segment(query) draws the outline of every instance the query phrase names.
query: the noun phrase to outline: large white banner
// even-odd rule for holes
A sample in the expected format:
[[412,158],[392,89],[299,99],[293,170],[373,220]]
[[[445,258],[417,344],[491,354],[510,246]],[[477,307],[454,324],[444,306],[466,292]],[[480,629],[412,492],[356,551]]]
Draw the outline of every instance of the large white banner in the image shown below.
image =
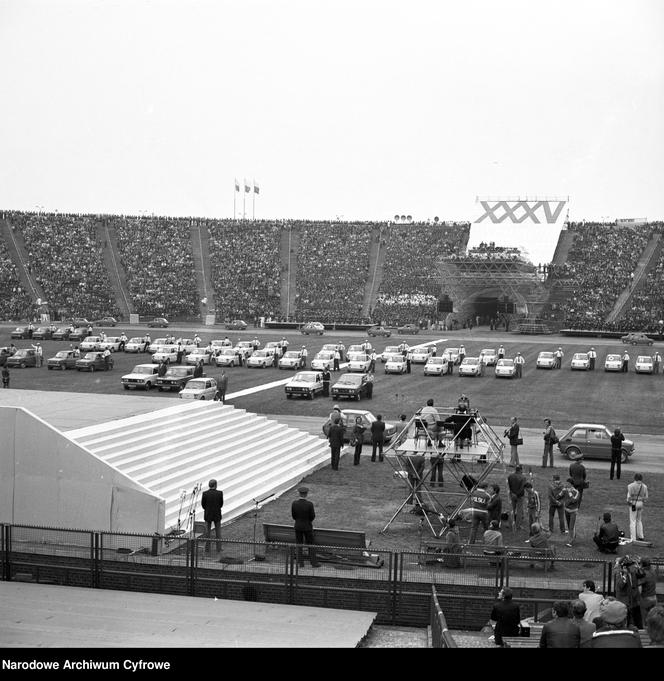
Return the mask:
[[565,206],[568,200],[510,199],[477,199],[477,217],[471,225],[468,248],[475,248],[483,244],[494,244],[499,247],[518,248],[527,259],[535,265],[548,263],[552,261],[555,250],[566,216]]

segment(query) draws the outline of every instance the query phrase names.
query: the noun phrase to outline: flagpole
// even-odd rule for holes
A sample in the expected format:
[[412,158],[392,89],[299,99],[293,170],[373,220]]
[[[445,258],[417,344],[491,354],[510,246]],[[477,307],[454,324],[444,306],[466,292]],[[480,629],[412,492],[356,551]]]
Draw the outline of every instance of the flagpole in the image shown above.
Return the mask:
[[243,220],[247,219],[246,218],[246,185],[246,179],[244,179],[244,185],[243,190],[244,188],[243,195]]
[[233,200],[234,210],[234,216],[233,218],[235,222],[236,216],[236,204],[237,184],[237,180],[235,180],[233,196],[234,196],[234,202]]
[[256,191],[255,178],[252,183],[253,190],[252,195],[252,221],[256,220],[255,219],[255,199]]

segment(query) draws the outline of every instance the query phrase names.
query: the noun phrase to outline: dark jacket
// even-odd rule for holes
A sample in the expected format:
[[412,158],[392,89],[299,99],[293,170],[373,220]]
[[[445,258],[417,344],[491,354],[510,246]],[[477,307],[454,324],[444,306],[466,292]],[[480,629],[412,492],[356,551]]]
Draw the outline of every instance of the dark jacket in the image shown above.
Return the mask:
[[306,498],[301,498],[293,501],[291,511],[292,517],[295,522],[293,527],[297,530],[313,530],[313,521],[315,518],[314,504]]
[[330,446],[332,447],[336,446],[341,447],[343,446],[344,432],[344,427],[339,424],[332,424],[329,429],[328,438]]
[[625,439],[624,435],[621,432],[618,436],[614,433],[611,437],[611,443],[613,451],[620,451],[622,448],[622,443]]
[[221,520],[222,514],[221,510],[223,506],[223,492],[218,489],[209,489],[202,493],[201,502],[202,507],[204,510],[204,520],[207,522],[217,521]]
[[569,475],[572,479],[573,486],[579,488],[583,486],[583,483],[586,479],[586,468],[581,462],[575,461],[569,466]]
[[372,442],[384,442],[385,434],[385,422],[376,420],[371,424],[371,428]]
[[509,491],[514,494],[518,497],[523,497],[525,492],[525,484],[527,481],[526,477],[521,473],[515,471],[509,475],[507,480],[508,482]]
[[543,627],[539,645],[540,648],[580,648],[580,632],[578,626],[568,617],[560,617],[545,623]]
[[512,424],[508,430],[507,435],[510,445],[518,445],[519,433],[520,430],[518,422],[514,424]]

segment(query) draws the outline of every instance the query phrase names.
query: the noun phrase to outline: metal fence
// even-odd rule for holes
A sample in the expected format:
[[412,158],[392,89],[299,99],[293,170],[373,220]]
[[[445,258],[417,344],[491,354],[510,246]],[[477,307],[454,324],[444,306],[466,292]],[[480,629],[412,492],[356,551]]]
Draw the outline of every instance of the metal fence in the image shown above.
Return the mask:
[[438,600],[435,586],[433,584],[431,588],[432,592],[430,610],[431,648],[456,648],[458,647],[448,629],[446,620]]

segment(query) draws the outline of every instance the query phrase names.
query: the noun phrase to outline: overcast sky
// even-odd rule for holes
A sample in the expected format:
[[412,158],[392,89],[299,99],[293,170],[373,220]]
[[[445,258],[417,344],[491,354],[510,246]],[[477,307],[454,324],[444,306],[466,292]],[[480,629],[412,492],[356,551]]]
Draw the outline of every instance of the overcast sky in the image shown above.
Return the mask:
[[[664,217],[664,3],[660,0],[407,0],[336,0],[327,3],[310,0],[0,0],[0,209],[136,213],[233,217],[234,179],[257,181],[256,217],[387,219],[399,213],[419,219],[475,219],[483,212],[475,196],[570,196],[570,218]],[[253,194],[247,194],[246,212],[251,216]],[[239,216],[245,195],[236,195]]]

